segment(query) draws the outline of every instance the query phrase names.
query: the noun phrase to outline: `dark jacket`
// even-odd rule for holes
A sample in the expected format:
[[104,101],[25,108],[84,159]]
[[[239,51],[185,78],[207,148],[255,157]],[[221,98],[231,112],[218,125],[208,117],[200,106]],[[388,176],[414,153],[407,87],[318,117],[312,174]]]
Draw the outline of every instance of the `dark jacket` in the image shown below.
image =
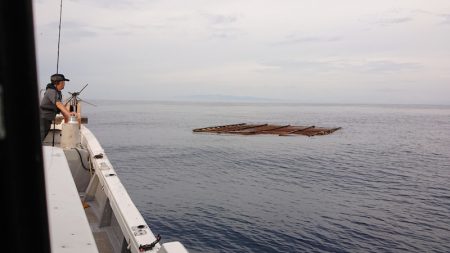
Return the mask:
[[55,118],[56,114],[60,112],[60,111],[56,106],[56,102],[61,102],[62,98],[62,94],[60,90],[59,92],[52,83],[48,83],[50,84],[47,84],[46,90],[43,97],[41,101],[40,108],[41,118],[44,118],[48,120],[52,120]]

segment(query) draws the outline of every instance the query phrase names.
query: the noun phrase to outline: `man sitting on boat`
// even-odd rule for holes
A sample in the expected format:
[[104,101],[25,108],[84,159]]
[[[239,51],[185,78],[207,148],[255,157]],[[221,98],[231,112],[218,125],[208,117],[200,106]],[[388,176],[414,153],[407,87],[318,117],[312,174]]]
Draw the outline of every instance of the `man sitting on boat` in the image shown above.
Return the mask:
[[66,122],[71,115],[76,115],[76,112],[71,112],[66,108],[62,102],[62,95],[61,91],[65,86],[65,81],[70,81],[62,74],[53,74],[50,79],[51,83],[47,84],[46,90],[40,104],[41,131],[41,141],[43,141],[48,133],[51,126],[52,122],[57,114],[61,112],[65,119]]

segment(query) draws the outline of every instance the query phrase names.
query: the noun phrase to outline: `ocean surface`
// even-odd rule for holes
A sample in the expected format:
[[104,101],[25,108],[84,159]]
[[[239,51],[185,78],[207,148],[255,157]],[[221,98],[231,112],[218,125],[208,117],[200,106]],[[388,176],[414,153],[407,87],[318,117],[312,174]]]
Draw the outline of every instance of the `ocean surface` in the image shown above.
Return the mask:
[[[162,242],[180,240],[190,252],[435,252],[450,252],[450,106],[275,104],[95,101],[96,107],[86,105],[82,108],[89,121],[87,127],[96,135],[124,185],[154,233],[162,236]],[[240,136],[193,133],[194,128],[235,123],[263,123],[343,127],[331,135],[311,137],[302,136],[284,137],[266,135]]]

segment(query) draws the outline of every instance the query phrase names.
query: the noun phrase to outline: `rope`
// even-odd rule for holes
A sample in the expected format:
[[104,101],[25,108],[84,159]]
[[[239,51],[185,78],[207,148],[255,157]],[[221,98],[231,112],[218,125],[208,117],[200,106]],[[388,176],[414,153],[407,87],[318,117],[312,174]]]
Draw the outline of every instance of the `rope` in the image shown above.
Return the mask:
[[80,160],[80,162],[83,168],[88,171],[92,171],[91,170],[87,168],[84,164],[84,162],[81,154],[79,150],[77,149],[79,148],[73,148],[71,149],[75,149],[77,152],[79,156]]

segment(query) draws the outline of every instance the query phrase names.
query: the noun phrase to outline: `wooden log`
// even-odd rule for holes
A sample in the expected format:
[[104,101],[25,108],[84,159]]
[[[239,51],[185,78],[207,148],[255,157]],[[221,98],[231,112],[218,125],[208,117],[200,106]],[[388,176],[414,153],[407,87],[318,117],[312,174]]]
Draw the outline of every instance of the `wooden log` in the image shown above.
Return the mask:
[[198,128],[193,130],[193,132],[198,132],[213,131],[217,129],[222,129],[222,128],[238,126],[246,125],[246,123],[241,123],[237,124],[226,125],[218,126],[214,126],[202,128]]
[[249,129],[263,127],[269,125],[267,124],[263,124],[259,125],[249,125],[244,127],[237,130],[229,131],[221,131],[216,133],[231,133],[240,134],[244,134],[246,133],[241,131],[246,130],[248,130]]
[[294,134],[298,134],[300,132],[311,129],[315,128],[315,126],[310,126],[305,128],[294,130],[290,132],[282,134],[279,134],[279,136],[289,136]]
[[276,130],[288,127],[291,125],[285,125],[283,126],[278,126],[268,129],[266,129],[258,131],[253,131],[246,133],[249,134],[258,134],[262,133]]

